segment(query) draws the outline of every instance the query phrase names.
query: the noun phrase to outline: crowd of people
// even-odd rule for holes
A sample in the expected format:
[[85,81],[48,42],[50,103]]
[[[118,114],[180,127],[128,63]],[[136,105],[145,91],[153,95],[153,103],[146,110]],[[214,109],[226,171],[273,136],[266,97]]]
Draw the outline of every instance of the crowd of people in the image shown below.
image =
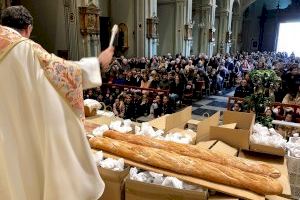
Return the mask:
[[[271,53],[263,52],[247,53],[239,53],[222,55],[218,54],[210,58],[203,54],[196,56],[185,57],[180,54],[173,56],[169,54],[165,56],[154,56],[150,58],[143,57],[139,58],[126,58],[122,56],[113,60],[110,70],[105,74],[103,74],[103,83],[113,84],[118,85],[113,87],[104,84],[101,88],[96,88],[91,90],[85,91],[85,98],[92,98],[104,103],[119,117],[131,119],[135,119],[141,116],[149,116],[153,118],[172,113],[177,109],[181,102],[185,100],[188,95],[191,98],[195,97],[195,88],[198,82],[203,82],[202,88],[210,90],[210,94],[221,94],[225,87],[229,88],[236,87],[234,96],[243,98],[252,94],[254,90],[254,86],[248,73],[255,69],[273,69],[282,79],[282,86],[276,93],[276,101],[287,103],[300,103],[300,95],[295,94],[295,85],[300,85],[299,72],[299,60],[293,54],[289,56],[284,53]],[[231,110],[240,111],[244,110],[239,102],[235,102]],[[117,87],[121,85],[129,87]],[[285,91],[289,91],[286,97]],[[190,104],[191,100],[185,103]]]

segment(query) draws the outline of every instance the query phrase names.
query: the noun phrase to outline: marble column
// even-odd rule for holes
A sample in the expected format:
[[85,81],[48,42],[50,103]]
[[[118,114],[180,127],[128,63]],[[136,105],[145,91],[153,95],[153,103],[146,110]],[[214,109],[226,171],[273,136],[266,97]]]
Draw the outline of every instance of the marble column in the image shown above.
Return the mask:
[[212,1],[207,4],[203,4],[199,6],[196,10],[196,12],[199,12],[199,20],[198,18],[199,24],[198,25],[200,30],[199,33],[200,36],[199,41],[199,53],[204,53],[208,55],[209,57],[212,56],[213,52],[214,45],[215,45],[214,41],[210,40],[210,30],[214,31],[215,29],[214,25],[215,21],[215,14],[216,6],[215,1]]
[[147,38],[147,18],[157,17],[157,0],[135,0],[135,30],[135,53],[137,57],[148,56],[146,57],[151,57],[157,54],[157,39],[149,38]]

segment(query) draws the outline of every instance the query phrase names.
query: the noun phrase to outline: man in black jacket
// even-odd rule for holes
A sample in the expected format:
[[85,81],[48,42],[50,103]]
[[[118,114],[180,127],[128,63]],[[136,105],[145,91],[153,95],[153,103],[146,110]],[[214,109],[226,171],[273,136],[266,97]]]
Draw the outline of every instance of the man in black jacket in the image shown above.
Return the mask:
[[241,85],[236,88],[234,96],[235,97],[245,98],[246,96],[250,96],[252,92],[250,91],[252,91],[250,87],[247,84],[247,82],[244,78],[241,82]]

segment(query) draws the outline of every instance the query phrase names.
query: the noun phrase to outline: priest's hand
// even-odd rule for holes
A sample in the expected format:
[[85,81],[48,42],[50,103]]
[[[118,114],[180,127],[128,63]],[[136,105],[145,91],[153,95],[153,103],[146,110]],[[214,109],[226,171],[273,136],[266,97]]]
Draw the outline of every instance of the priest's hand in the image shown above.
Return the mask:
[[114,48],[112,47],[110,47],[100,53],[99,57],[98,55],[99,62],[101,66],[101,70],[105,72],[107,72],[109,69],[109,65],[112,59],[114,52]]

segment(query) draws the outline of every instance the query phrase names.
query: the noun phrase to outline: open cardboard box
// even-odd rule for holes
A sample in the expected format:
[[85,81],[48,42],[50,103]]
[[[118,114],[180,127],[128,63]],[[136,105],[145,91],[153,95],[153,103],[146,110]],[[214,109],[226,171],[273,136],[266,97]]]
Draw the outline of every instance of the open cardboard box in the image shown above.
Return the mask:
[[219,195],[214,195],[209,197],[208,200],[239,200],[239,198],[232,197],[225,195],[221,194],[217,194]]
[[174,128],[170,130],[170,132],[169,130],[167,134],[178,133],[181,135],[186,136],[184,135],[189,135],[192,139],[191,143],[188,144],[193,144],[193,146],[196,142],[196,139],[197,133],[193,131],[189,130],[186,130],[178,128]]
[[211,126],[217,126],[219,125],[220,117],[220,112],[218,112],[211,116],[201,121],[193,120],[192,119],[192,107],[190,106],[180,111],[170,115],[166,115],[159,118],[153,120],[148,123],[155,128],[162,130],[166,131],[167,132],[175,128],[177,128],[183,130],[186,126],[188,124],[192,122],[193,126],[197,125],[197,129],[196,127],[197,132],[196,143],[200,141],[205,141],[209,140],[209,131]]
[[206,141],[210,140],[210,134],[209,136],[211,126],[218,126],[220,121],[220,112],[218,112],[213,115],[207,118],[202,121],[201,120],[198,124],[197,130],[197,134],[196,143],[198,143],[202,141]]
[[178,112],[160,117],[153,120],[149,121],[149,124],[155,128],[162,130],[163,130],[166,132],[174,128],[180,128],[184,129],[184,128],[186,124],[192,117],[192,107],[190,106]]
[[224,142],[234,147],[242,149],[249,150],[250,140],[250,134],[252,133],[252,129],[255,121],[255,114],[251,113],[237,112],[229,111],[225,111],[223,117],[223,124],[229,124],[236,123],[236,129],[215,126],[211,126],[209,134],[210,140],[219,140]]
[[201,121],[193,119],[189,119],[191,120],[187,121],[187,128],[194,131],[195,132],[197,132],[198,128],[198,125]]
[[283,198],[280,197],[289,198],[291,197],[291,190],[290,185],[288,172],[287,165],[287,161],[285,157],[281,157],[254,152],[246,151],[240,151],[238,155],[238,157],[245,158],[251,160],[257,161],[264,162],[273,166],[280,171],[281,175],[279,179],[278,179],[281,184],[282,184],[283,188],[283,193],[280,195],[269,195],[265,197],[268,199],[273,200],[278,199],[278,200]]
[[[84,125],[87,132],[89,132],[89,133],[96,128],[102,125],[106,125],[109,126],[112,122],[119,121],[125,121],[121,118],[117,117],[113,117],[101,116],[97,115],[92,117],[86,118]],[[135,126],[140,126],[140,124],[136,122],[132,122],[132,131],[128,132],[128,134],[134,134]]]
[[207,190],[202,191],[192,190],[178,189],[170,187],[148,183],[132,180],[130,179],[129,175],[128,175],[125,181],[125,194],[126,200],[180,200],[207,200],[208,196],[208,194]]
[[285,156],[285,150],[282,148],[278,148],[270,146],[258,144],[250,143],[250,151],[259,152],[267,154],[275,155],[280,156]]
[[103,180],[105,184],[105,187],[103,195],[98,199],[101,200],[124,200],[125,198],[125,191],[124,180],[129,173],[130,167],[127,167],[123,170],[125,171],[114,171],[112,170],[99,167],[98,168],[98,172],[99,170],[100,175]]

